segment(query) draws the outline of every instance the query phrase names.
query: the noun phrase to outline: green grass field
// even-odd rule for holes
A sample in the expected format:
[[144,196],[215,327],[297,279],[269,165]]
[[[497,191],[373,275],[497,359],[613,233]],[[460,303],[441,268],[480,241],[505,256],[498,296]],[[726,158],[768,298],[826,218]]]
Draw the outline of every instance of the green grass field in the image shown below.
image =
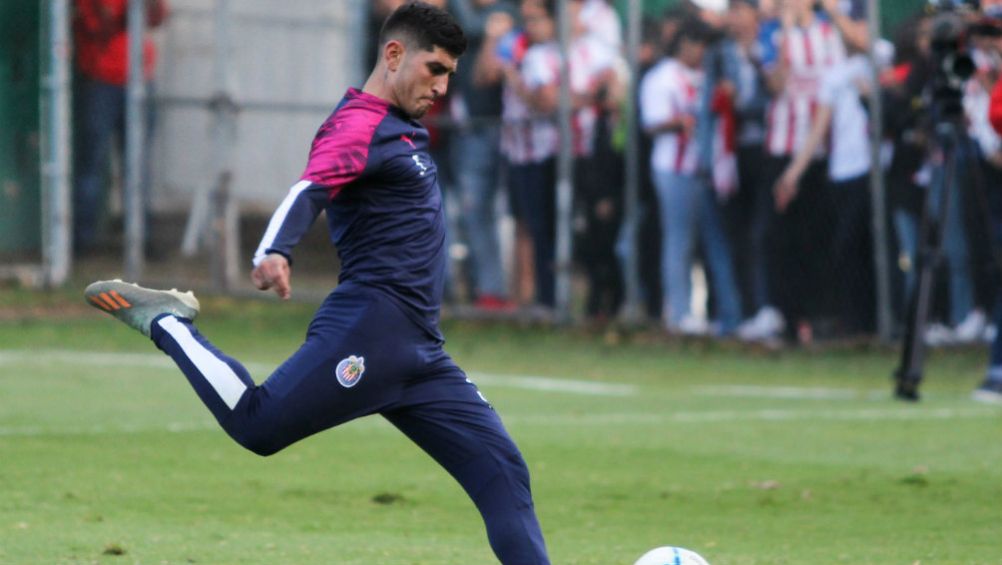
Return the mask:
[[[986,354],[979,350],[933,354],[928,367],[924,401],[912,406],[888,399],[895,352],[834,350],[777,354],[698,342],[679,343],[643,334],[613,340],[580,332],[454,322],[444,325],[450,351],[498,409],[529,462],[537,506],[554,564],[630,565],[643,551],[659,545],[683,545],[701,553],[713,564],[1002,564],[1002,409],[972,403],[967,397],[982,375]],[[363,419],[306,440],[268,459],[250,455],[219,431],[180,373],[142,337],[83,304],[74,292],[45,295],[0,289],[0,564],[494,564],[478,514],[457,485],[424,454],[378,417]],[[245,362],[259,382],[298,345],[313,310],[311,305],[204,298],[201,330],[225,351]]]

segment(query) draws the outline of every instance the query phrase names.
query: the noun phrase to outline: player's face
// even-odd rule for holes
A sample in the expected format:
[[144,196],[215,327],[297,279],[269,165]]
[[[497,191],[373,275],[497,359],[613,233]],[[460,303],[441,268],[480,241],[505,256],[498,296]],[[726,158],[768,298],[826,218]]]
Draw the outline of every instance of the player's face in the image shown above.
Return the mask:
[[397,105],[411,117],[419,118],[426,114],[438,98],[443,96],[447,93],[449,79],[455,72],[458,60],[447,51],[437,46],[431,52],[418,48],[407,49],[401,65],[395,88]]

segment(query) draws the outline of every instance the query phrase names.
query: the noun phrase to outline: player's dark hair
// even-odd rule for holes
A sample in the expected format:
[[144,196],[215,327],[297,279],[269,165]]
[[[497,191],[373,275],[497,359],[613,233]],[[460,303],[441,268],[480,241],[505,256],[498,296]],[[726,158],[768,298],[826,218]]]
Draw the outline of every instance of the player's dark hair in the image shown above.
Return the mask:
[[467,41],[461,28],[452,16],[444,10],[420,1],[413,1],[405,4],[392,13],[384,22],[379,37],[379,45],[383,46],[391,39],[403,39],[409,44],[427,51],[433,51],[437,45],[455,57],[461,56],[467,48]]

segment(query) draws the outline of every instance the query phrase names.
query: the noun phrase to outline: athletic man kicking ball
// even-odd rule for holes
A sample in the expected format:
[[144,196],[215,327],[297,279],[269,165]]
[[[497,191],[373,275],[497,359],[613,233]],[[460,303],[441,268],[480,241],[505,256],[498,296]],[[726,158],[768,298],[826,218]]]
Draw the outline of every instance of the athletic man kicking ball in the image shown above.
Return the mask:
[[544,540],[533,508],[527,466],[496,413],[444,351],[438,321],[445,263],[443,211],[435,164],[428,155],[429,134],[417,121],[445,91],[467,42],[449,13],[416,1],[402,6],[387,19],[380,34],[379,61],[362,90],[350,89],[315,136],[305,172],[275,212],[254,258],[253,280],[258,289],[273,289],[282,299],[290,296],[290,252],[323,209],[327,212],[331,237],[341,257],[340,283],[322,304],[310,325],[305,343],[263,383],[256,386],[243,366],[211,345],[192,324],[199,304],[191,293],[150,290],[119,281],[96,282],[84,291],[89,301],[152,339],[156,346],[172,357],[226,432],[241,445],[260,455],[270,455],[303,438],[359,417],[379,413],[426,451],[460,483],[481,512],[492,549],[504,565],[549,564]]

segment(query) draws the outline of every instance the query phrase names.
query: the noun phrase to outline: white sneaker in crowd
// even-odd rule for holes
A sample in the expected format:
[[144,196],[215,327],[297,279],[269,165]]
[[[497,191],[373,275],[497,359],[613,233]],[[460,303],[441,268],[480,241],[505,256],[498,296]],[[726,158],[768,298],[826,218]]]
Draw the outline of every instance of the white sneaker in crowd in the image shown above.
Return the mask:
[[927,324],[924,336],[925,344],[930,347],[940,347],[953,344],[955,341],[954,331],[949,327],[940,323]]
[[746,341],[759,341],[778,338],[785,328],[785,321],[781,313],[775,308],[771,306],[764,306],[752,317],[742,323],[738,328],[736,333],[739,339]]
[[707,322],[701,318],[691,315],[686,316],[676,325],[669,328],[672,332],[687,336],[701,336],[706,335],[709,331],[709,326]]
[[972,309],[962,322],[955,327],[954,332],[955,342],[959,344],[970,344],[982,339],[987,325],[987,318],[984,312],[979,309]]

